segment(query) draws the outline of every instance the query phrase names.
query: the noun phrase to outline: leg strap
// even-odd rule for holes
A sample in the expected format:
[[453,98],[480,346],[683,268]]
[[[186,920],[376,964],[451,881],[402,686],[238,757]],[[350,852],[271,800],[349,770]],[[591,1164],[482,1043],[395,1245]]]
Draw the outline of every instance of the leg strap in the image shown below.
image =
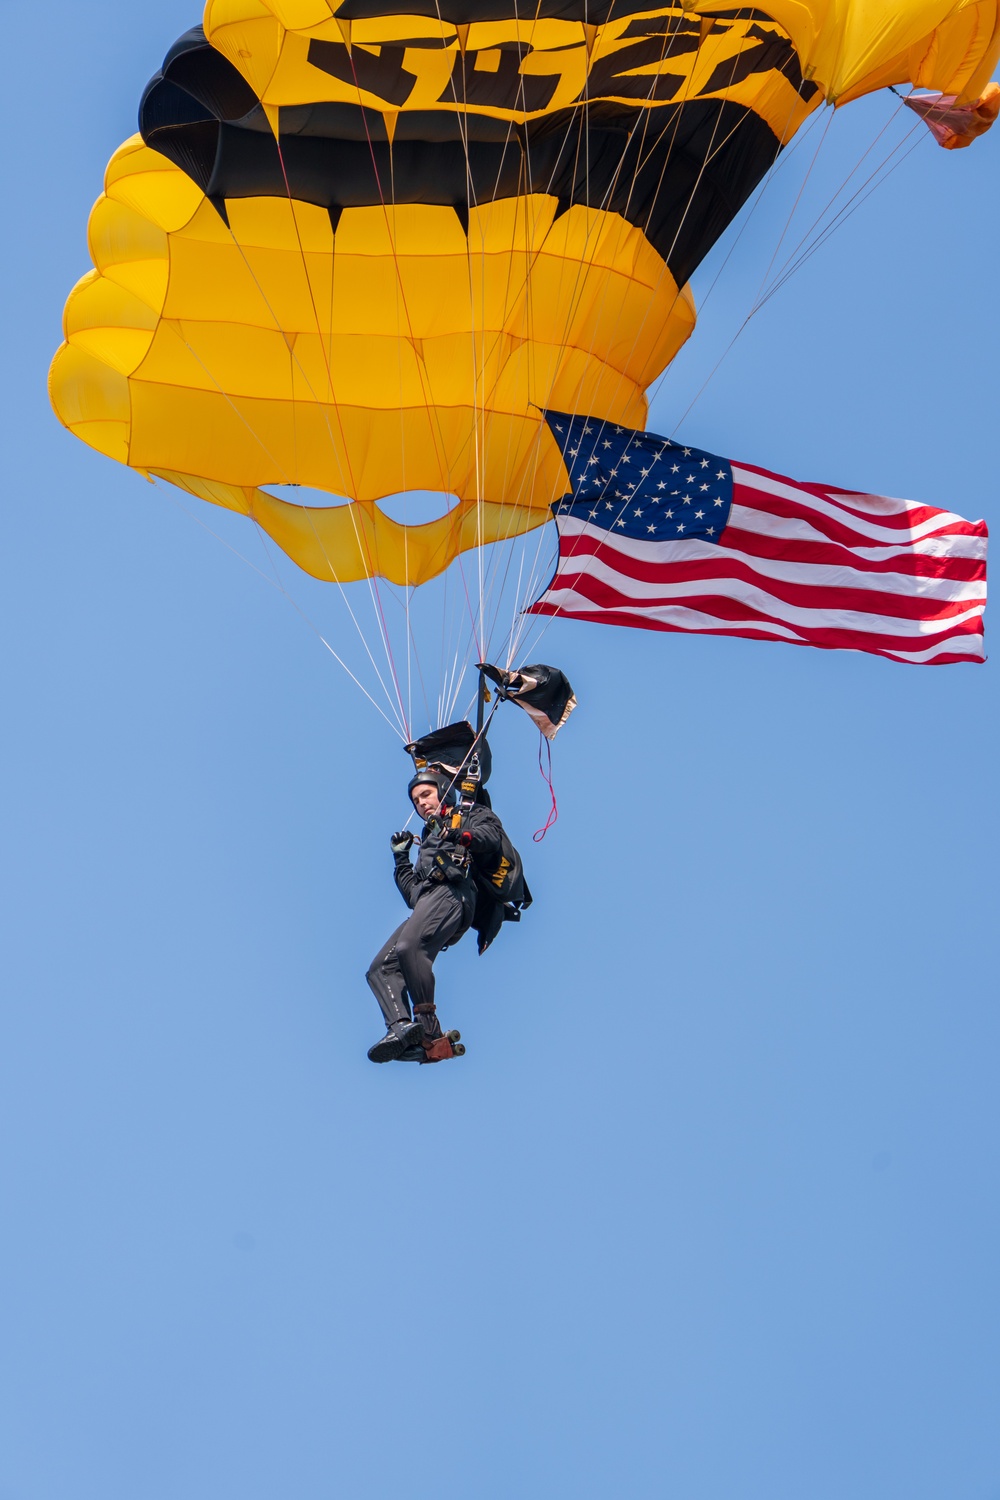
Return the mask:
[[422,1041],[425,1048],[442,1036],[442,1031],[434,1003],[419,1003],[413,1007],[415,1018],[418,1019],[423,1029]]

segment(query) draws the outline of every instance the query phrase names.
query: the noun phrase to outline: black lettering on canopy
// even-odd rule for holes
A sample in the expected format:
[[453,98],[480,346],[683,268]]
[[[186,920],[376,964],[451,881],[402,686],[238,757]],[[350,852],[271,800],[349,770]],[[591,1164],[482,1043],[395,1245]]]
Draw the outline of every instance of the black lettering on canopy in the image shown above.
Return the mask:
[[[280,153],[262,108],[250,108],[241,74],[186,37],[146,90],[139,113],[142,138],[190,176],[225,218],[227,200],[255,197],[291,198],[325,209],[335,232],[343,210],[391,202],[450,207],[468,224],[468,206],[539,193],[555,199],[561,213],[576,204],[620,216],[641,231],[680,284],[685,282],[777,157],[781,143],[764,119],[742,103],[714,97],[656,103],[648,89],[678,89],[683,78],[652,73],[624,78],[616,69],[659,64],[672,40],[665,32],[627,45],[603,60],[596,82],[615,93],[636,85],[640,98],[609,99],[591,98],[517,126],[443,97],[436,109],[400,111],[390,136],[380,110],[344,100],[283,108],[279,117]],[[476,69],[470,53],[454,78],[511,108],[545,109],[554,78],[522,74],[525,49],[488,49],[497,72]],[[335,64],[326,71],[391,99],[408,97],[414,79],[401,65],[406,46],[383,47],[379,54],[313,42],[313,55]],[[797,87],[798,64],[784,38],[763,28],[721,70],[715,85],[724,88],[737,76],[778,68]],[[686,22],[672,42],[687,45],[693,40]],[[183,51],[183,86],[172,75]],[[802,84],[803,98],[815,92],[814,85]]]
[[635,74],[633,70],[658,64],[674,56],[697,51],[699,44],[698,33],[638,41],[600,58],[591,70],[587,84],[587,94],[592,99],[615,97],[653,101],[670,101],[687,79],[684,74]]
[[349,51],[345,44],[313,39],[309,44],[308,62],[336,79],[366,90],[396,107],[402,106],[411,95],[417,76],[404,68],[405,47],[397,45],[382,45],[377,56],[357,45]]
[[756,24],[747,31],[747,39],[754,38],[758,45],[749,46],[716,68],[702,90],[702,94],[708,94],[734,86],[752,75],[774,71],[783,74],[804,101],[815,96],[818,86],[803,79],[797,55],[789,40],[782,35],[766,31]]
[[[561,74],[540,75],[521,73],[521,60],[534,52],[530,44],[518,42],[504,42],[495,47],[465,54],[438,102],[459,102],[469,106],[493,106],[530,113],[543,110],[548,106],[558,86]],[[495,71],[476,67],[476,59],[499,53],[499,61]]]

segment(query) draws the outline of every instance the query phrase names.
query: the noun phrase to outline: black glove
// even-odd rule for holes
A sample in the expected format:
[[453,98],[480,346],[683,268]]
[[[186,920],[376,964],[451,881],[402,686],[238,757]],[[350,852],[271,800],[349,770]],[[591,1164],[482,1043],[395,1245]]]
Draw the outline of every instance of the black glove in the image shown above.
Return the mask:
[[440,840],[441,844],[457,845],[466,849],[472,844],[472,835],[470,831],[448,827],[443,832]]
[[414,835],[406,830],[392,834],[390,841],[390,846],[394,857],[398,859],[407,856],[414,840]]

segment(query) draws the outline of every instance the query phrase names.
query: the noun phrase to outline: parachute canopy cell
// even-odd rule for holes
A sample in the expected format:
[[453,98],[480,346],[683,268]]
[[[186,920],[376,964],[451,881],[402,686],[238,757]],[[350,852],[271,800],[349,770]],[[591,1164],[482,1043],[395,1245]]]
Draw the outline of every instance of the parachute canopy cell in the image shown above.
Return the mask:
[[[342,581],[374,575],[413,585],[440,573],[459,553],[539,527],[567,486],[564,462],[541,414],[546,406],[643,428],[647,389],[690,335],[696,318],[687,279],[804,120],[825,98],[838,103],[884,85],[912,82],[974,105],[1000,50],[995,0],[774,0],[751,9],[704,3],[643,8],[629,1],[540,0],[527,19],[507,0],[413,0],[404,14],[371,0],[208,0],[203,23],[177,41],[141,99],[140,131],[113,156],[88,229],[93,268],[70,294],[49,390],[62,422],[99,452],[254,519],[310,574]],[[445,516],[405,527],[377,502],[414,489],[453,497]],[[298,504],[267,489],[292,485],[326,492],[330,504]]]

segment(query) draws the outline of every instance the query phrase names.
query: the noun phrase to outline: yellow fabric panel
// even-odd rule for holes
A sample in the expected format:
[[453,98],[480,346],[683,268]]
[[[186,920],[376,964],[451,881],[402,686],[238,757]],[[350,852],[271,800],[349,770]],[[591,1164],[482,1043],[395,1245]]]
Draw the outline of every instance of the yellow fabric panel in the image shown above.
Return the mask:
[[66,425],[73,426],[82,421],[129,421],[130,403],[128,380],[117,371],[86,351],[66,344],[58,352],[50,374],[50,390]]
[[[132,404],[131,463],[144,469],[173,468],[247,487],[259,483],[287,483],[295,480],[296,429],[306,423],[306,414],[293,411],[290,403],[237,397],[212,389],[199,389],[171,383],[159,385],[148,379],[131,379],[129,386]],[[333,485],[337,478],[334,465]]]
[[330,325],[332,255],[322,257],[306,256],[306,267],[298,253],[245,248],[235,243],[217,245],[177,235],[171,242],[169,290],[164,302],[164,314],[168,317],[241,322],[272,330],[279,328],[289,333],[313,331]]
[[818,94],[811,105],[804,109],[798,90],[778,72],[773,70],[768,74],[755,76],[733,84],[723,94],[713,94],[709,97],[723,97],[752,111],[767,122],[777,139],[785,146],[791,141],[807,116],[822,101],[822,94]]
[[[338,226],[336,240],[337,254],[405,256],[414,254],[441,253],[466,253],[466,240],[456,215],[452,209],[425,205],[376,205],[352,209],[343,215]],[[509,253],[511,242],[508,237],[505,247]]]
[[240,25],[254,20],[278,16],[278,5],[267,0],[206,0],[204,16],[205,25],[219,26]]
[[[132,464],[155,471],[182,465],[182,471],[201,475],[224,460],[230,484],[246,487],[295,482],[341,494],[354,494],[367,501],[414,488],[444,491],[472,501],[480,494],[508,495],[502,479],[519,465],[531,444],[542,444],[536,487],[507,500],[534,513],[536,525],[566,481],[559,456],[539,422],[526,416],[508,418],[505,424],[470,407],[443,408],[431,413],[424,407],[377,412],[346,406],[291,405],[224,396],[220,393],[133,381],[131,388],[133,417]],[[632,391],[641,418],[644,414],[642,399]]]
[[157,224],[153,223],[137,209],[117,199],[102,194],[92,210],[88,226],[88,243],[93,264],[106,278],[134,295],[155,313],[162,308],[167,288],[169,253],[167,233]]
[[86,349],[65,343],[56,354],[49,373],[49,396],[54,409],[62,423],[91,446],[122,463],[129,463],[130,399],[127,378],[110,364]]
[[[939,88],[938,78],[947,78],[949,82],[944,92],[955,93],[960,102],[975,102],[988,86],[1000,52],[1000,28],[998,24],[998,8],[994,0],[979,0],[979,4],[968,4],[947,28],[942,27],[935,34],[929,46],[920,45],[912,49],[906,63],[906,75],[917,85],[931,89]],[[845,91],[845,102],[857,91]]]
[[[604,267],[621,272],[652,290],[663,276],[663,262],[639,230],[615,214],[592,213],[583,204],[576,204],[558,218],[549,219],[530,247],[531,254],[536,248],[547,256],[560,255],[575,265],[585,265],[588,269]],[[554,199],[547,199],[548,203],[555,209]]]
[[117,264],[148,260],[167,261],[168,243],[166,233],[135,209],[105,196],[99,199],[92,210],[88,227],[88,244],[92,260],[98,270],[105,272]]
[[157,323],[157,314],[142,300],[105,277],[93,273],[75,287],[65,308],[64,329],[68,339],[81,332],[102,329],[126,329],[143,331],[147,347]]
[[163,305],[166,296],[169,268],[167,258],[108,264],[104,272],[106,278],[133,294],[153,311],[158,311]]
[[[911,82],[969,99],[977,97],[1000,58],[1000,14],[995,0],[767,0],[765,10],[784,28],[798,53],[805,76],[819,84],[827,98],[841,104],[889,83]],[[696,14],[716,10],[712,0],[694,0],[691,10]]]
[[[345,582],[376,572],[399,585],[438,574],[464,550],[517,536],[539,524],[539,516],[517,506],[462,502],[447,516],[433,522],[404,528],[370,504],[361,503],[325,508],[299,506],[256,489],[222,485],[176,471],[156,469],[151,472],[195,496],[252,517],[306,571],[320,579]],[[511,489],[539,487],[539,432],[532,429],[529,453],[507,466],[506,476]],[[557,462],[553,467],[552,501],[562,494],[564,475]],[[547,505],[540,519],[548,518]]]
[[[196,211],[183,227],[183,234],[185,239],[212,245],[223,245],[233,248],[243,248],[243,241],[238,247],[234,245],[234,231],[208,200],[203,198]],[[244,200],[239,200],[241,208]]]
[[97,269],[91,269],[80,278],[72,289],[64,307],[62,323],[64,338],[67,336],[73,315],[72,309],[76,298],[82,295],[102,279]]
[[160,323],[145,360],[135,374],[136,381],[181,385],[196,390],[218,391],[235,398],[246,396],[282,402],[289,397],[291,353],[282,332],[234,323],[191,322],[165,317]]
[[74,347],[86,349],[113,369],[126,376],[131,374],[144,358],[149,345],[150,335],[139,330],[122,328],[98,328],[85,330],[75,333],[71,341]]
[[150,472],[152,478],[160,478],[197,497],[244,515],[250,515],[255,491],[170,470],[154,470]]
[[[362,335],[423,338],[457,331],[470,332],[474,328],[468,256],[433,256],[428,249],[424,256],[373,257],[337,255],[334,270],[334,296],[336,325]],[[495,302],[493,318],[485,309],[479,327],[500,321],[495,315],[500,309]]]
[[283,26],[289,29],[301,29],[316,26],[329,18],[330,9],[325,0],[275,0],[270,8]]
[[82,421],[73,425],[71,429],[74,435],[99,452],[123,464],[129,464],[129,426],[127,422],[99,421]]
[[[194,209],[186,179],[154,152],[127,141],[108,171],[109,195],[97,202],[90,224],[91,251],[101,274],[86,277],[67,304],[67,332],[106,367],[86,366],[99,421],[119,423],[113,442],[101,433],[99,446],[121,454],[128,440],[133,466],[200,475],[209,483],[250,487],[292,481],[372,499],[410,487],[452,490],[467,499],[508,488],[513,473],[535,474],[524,453],[540,440],[540,416],[528,403],[573,406],[582,401],[634,426],[646,420],[642,389],[690,334],[694,312],[640,232],[618,218],[576,206],[554,222],[556,200],[545,196],[487,205],[471,214],[468,243],[454,211],[430,206],[345,210],[334,240],[327,213],[277,199],[248,199],[229,205],[230,229],[203,198]],[[562,479],[557,459],[538,494],[530,482],[516,502],[538,521]],[[135,368],[130,388],[111,381],[118,407],[108,411],[107,377]],[[165,189],[166,206],[151,204],[152,221],[138,210],[157,183]],[[497,437],[494,423],[507,411],[520,426]],[[138,278],[145,296],[131,296],[122,276]],[[59,411],[78,432],[84,415]],[[182,220],[168,235],[159,225]],[[54,402],[67,407],[62,385]]]
[[173,163],[156,151],[147,147],[139,134],[135,133],[119,146],[112,156],[105,170],[104,191],[114,197],[116,188],[120,183],[122,192],[128,195],[130,180],[140,176],[144,173],[161,173],[169,175],[179,170]]
[[[286,198],[261,198],[233,199],[227,206],[232,239],[242,248],[256,247],[300,253],[331,253],[333,246],[333,237],[329,217],[326,211],[311,204],[290,201]],[[219,216],[210,211],[218,224]]]
[[109,199],[130,208],[164,231],[176,230],[188,222],[203,200],[203,194],[190,178],[158,153],[145,146],[137,134],[123,145],[112,159],[106,174],[105,191]]
[[[239,6],[230,4],[227,0],[209,0],[205,12],[206,34],[216,47],[244,76],[259,98],[270,102],[269,87],[278,63],[286,31],[268,6],[269,14],[261,16],[261,6],[254,0],[249,0],[245,10],[245,19],[238,18]],[[214,10],[223,18],[233,12],[234,19],[221,19],[217,25],[209,17]]]
[[[477,514],[491,508],[498,536],[542,523],[565,484],[564,470],[538,408],[586,409],[641,428],[647,414],[643,389],[689,336],[695,317],[689,291],[681,292],[643,236],[618,218],[576,206],[557,220],[551,198],[491,204],[471,214],[469,243],[453,210],[422,206],[345,210],[334,237],[327,214],[280,200],[247,200],[231,205],[229,229],[204,202],[168,234],[135,207],[152,182],[163,183],[172,213],[178,201],[174,171],[153,165],[145,149],[118,153],[112,198],[100,199],[91,220],[91,244],[101,273],[84,278],[66,307],[71,346],[56,358],[52,399],[62,419],[87,441],[142,470],[186,475],[205,497],[238,509],[262,485],[297,483],[367,503],[372,554],[388,577],[416,583],[454,556],[470,523],[446,517],[407,552],[389,519],[370,509],[377,498],[415,487],[454,493]],[[329,562],[316,562],[315,511],[305,527],[271,496],[254,511],[301,565],[329,577]],[[342,579],[359,576],[364,550],[344,540],[348,507],[332,506],[324,543]],[[145,267],[159,269],[162,312],[120,284],[111,277]],[[128,162],[142,182],[141,194],[128,187]]]
[[[418,526],[404,527],[374,508],[358,504],[322,511],[296,507],[258,492],[253,504],[253,517],[285,551],[302,559],[300,565],[316,577],[341,581],[375,572],[401,585],[409,578],[435,577],[463,551],[521,534],[539,522],[529,513],[496,506],[461,503],[449,516]],[[340,558],[350,573],[341,571]]]

